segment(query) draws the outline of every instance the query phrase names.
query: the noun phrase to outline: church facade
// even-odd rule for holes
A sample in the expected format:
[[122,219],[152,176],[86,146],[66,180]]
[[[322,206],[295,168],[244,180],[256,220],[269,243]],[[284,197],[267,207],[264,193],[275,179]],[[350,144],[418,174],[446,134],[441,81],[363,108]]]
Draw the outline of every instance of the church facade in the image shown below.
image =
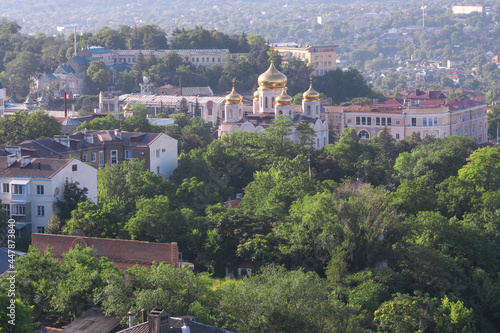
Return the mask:
[[309,127],[313,129],[315,134],[313,142],[313,148],[318,149],[328,145],[328,126],[327,121],[320,118],[320,104],[319,93],[314,90],[311,83],[310,89],[303,94],[303,98],[302,107],[300,112],[294,112],[292,103],[294,99],[286,93],[287,76],[277,70],[272,62],[269,69],[258,77],[258,81],[259,89],[254,93],[253,108],[253,113],[245,116],[243,112],[242,97],[235,91],[234,86],[230,94],[226,96],[224,118],[219,127],[219,137],[229,133],[238,131],[253,132],[263,132],[269,127],[274,125],[274,120],[280,116],[286,116],[293,120],[293,125],[290,132],[289,138],[293,143],[298,143],[300,138],[296,131],[296,126],[300,123],[306,123]]

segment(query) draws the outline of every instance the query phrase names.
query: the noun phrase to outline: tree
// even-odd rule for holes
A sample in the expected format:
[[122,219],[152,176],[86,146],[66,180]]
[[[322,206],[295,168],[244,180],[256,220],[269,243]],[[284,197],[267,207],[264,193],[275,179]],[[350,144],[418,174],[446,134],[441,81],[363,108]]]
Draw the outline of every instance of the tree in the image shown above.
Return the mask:
[[500,189],[500,154],[497,150],[490,147],[484,147],[473,152],[467,160],[468,162],[462,169],[458,170],[459,179],[466,181],[472,185],[477,191],[495,191]]
[[35,140],[43,137],[45,138],[49,138],[53,137],[58,134],[61,134],[61,125],[55,117],[49,115],[42,110],[36,110],[29,113],[27,117],[26,122],[24,126],[26,134],[25,140]]
[[499,124],[500,122],[500,106],[493,106],[488,113],[488,134],[491,138],[498,139],[498,135],[500,132]]
[[463,303],[459,300],[451,302],[446,295],[441,301],[441,305],[438,307],[437,312],[434,316],[436,323],[436,330],[445,333],[456,333],[469,332],[473,333],[477,332],[473,313],[472,309],[466,308]]
[[365,81],[363,76],[357,69],[351,68],[347,71],[337,68],[336,70],[327,72],[324,76],[316,77],[313,82],[315,89],[322,92],[333,99],[335,103],[339,104],[345,101],[350,100],[356,97],[370,97],[374,94]]
[[77,208],[79,203],[89,200],[87,196],[89,190],[85,187],[81,188],[79,186],[79,182],[73,182],[66,179],[64,185],[62,196],[62,201],[58,197],[56,200],[55,206],[58,211],[58,217],[64,221],[71,218],[71,212]]
[[112,77],[112,72],[106,66],[103,61],[92,61],[86,72],[88,79],[89,86],[92,90],[96,92],[101,91],[107,91],[108,85],[111,81]]
[[[18,299],[8,297],[7,293],[0,293],[0,327],[2,327],[2,332],[9,333],[22,333],[26,332],[29,333],[36,332],[35,328],[40,324],[36,323],[33,323],[31,318],[32,308],[25,305]],[[14,307],[14,317],[9,316],[11,307]]]
[[468,95],[464,94],[466,93],[456,92],[450,92],[447,97],[447,101],[450,101],[456,99],[465,100],[469,99]]

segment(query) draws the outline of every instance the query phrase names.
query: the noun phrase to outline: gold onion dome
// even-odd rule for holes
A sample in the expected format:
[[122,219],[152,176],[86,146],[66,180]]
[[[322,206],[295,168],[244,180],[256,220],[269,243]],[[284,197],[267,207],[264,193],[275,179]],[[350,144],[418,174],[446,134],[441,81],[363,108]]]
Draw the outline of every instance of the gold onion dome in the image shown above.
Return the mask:
[[309,88],[303,95],[303,99],[306,101],[318,101],[319,99],[319,93],[313,89],[312,85],[312,81]]
[[281,94],[276,98],[276,104],[279,106],[288,106],[292,105],[293,99],[293,98],[286,93],[284,89]]
[[132,112],[133,108],[132,107],[128,102],[124,107],[124,109],[123,107],[124,112]]
[[256,90],[253,95],[254,100],[258,100],[259,98],[259,92],[260,91]]
[[234,78],[233,80],[233,87],[231,93],[226,96],[226,104],[234,105],[239,104],[241,104],[242,100],[242,96],[238,94],[235,90],[234,83]]
[[273,61],[268,70],[259,76],[258,81],[259,86],[265,89],[275,90],[278,89],[283,89],[286,85],[287,81],[287,77],[282,73],[276,69]]

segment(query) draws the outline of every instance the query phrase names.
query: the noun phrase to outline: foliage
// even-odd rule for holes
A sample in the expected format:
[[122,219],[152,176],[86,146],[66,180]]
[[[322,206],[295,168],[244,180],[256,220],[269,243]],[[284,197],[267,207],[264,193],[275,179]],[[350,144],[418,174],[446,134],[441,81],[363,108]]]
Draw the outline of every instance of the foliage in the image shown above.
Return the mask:
[[89,190],[85,187],[81,188],[79,186],[79,182],[72,182],[66,179],[64,185],[62,196],[62,200],[58,198],[56,199],[55,206],[58,211],[58,217],[64,221],[71,217],[71,212],[76,209],[79,203],[89,200],[87,196]]
[[40,109],[29,113],[20,110],[10,117],[2,118],[0,121],[0,145],[11,145],[20,143],[25,140],[35,140],[41,138],[48,138],[61,133],[61,125],[54,117],[50,116]]

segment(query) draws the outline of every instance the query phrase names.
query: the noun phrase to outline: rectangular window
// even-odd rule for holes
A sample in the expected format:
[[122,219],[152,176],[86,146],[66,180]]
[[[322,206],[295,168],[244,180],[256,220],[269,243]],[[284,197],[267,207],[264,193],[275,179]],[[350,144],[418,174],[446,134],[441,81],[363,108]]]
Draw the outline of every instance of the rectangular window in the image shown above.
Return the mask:
[[132,151],[128,150],[126,150],[125,153],[125,159],[128,160],[132,158]]
[[400,125],[400,121],[398,120],[397,119],[395,123],[397,124],[395,125]]
[[45,214],[44,206],[37,206],[37,216],[44,216]]
[[160,166],[157,166],[157,174],[160,174]]
[[82,160],[85,164],[88,160],[87,157],[87,154],[84,154],[82,158]]
[[104,159],[104,151],[99,151],[99,165],[102,166],[103,166],[105,162]]
[[415,118],[411,118],[411,126],[417,126],[417,119]]
[[91,153],[91,162],[96,162],[96,160],[97,154],[95,153]]
[[437,126],[438,124],[438,118],[436,117],[434,117],[434,126]]
[[160,151],[158,148],[156,151],[156,157],[159,158],[160,156]]
[[24,185],[13,184],[12,187],[12,194],[19,195],[23,195],[25,191],[24,190]]
[[26,214],[26,205],[17,204],[13,204],[12,206],[11,204],[12,211],[12,215],[15,216],[25,216]]
[[382,126],[386,126],[386,119],[387,118],[383,117],[381,119],[381,124]]
[[360,125],[361,124],[360,119],[360,117],[356,117],[356,125]]
[[371,117],[367,117],[367,125],[371,125]]
[[45,227],[37,227],[37,232],[40,233],[45,233]]
[[392,126],[392,119],[391,118],[387,118],[387,126]]
[[192,58],[192,62],[194,63],[195,62],[195,58]]
[[376,126],[380,126],[380,117],[376,117]]
[[5,193],[9,193],[9,185],[11,184],[7,183],[3,183],[3,184],[2,188],[3,187],[2,191]]
[[78,170],[77,165],[78,164],[74,164],[73,166],[72,164],[72,171],[77,171]]
[[347,119],[347,123],[350,124],[351,124],[351,119]]
[[361,117],[361,123],[362,125],[366,125],[366,117]]
[[117,164],[118,162],[118,151],[116,150],[111,150],[110,153],[110,164]]
[[36,187],[37,195],[44,195],[44,185],[37,185]]
[[215,58],[212,58],[212,62],[215,62]]
[[423,118],[423,126],[427,126],[427,118]]
[[399,140],[400,139],[400,135],[398,132],[396,135],[396,139]]

